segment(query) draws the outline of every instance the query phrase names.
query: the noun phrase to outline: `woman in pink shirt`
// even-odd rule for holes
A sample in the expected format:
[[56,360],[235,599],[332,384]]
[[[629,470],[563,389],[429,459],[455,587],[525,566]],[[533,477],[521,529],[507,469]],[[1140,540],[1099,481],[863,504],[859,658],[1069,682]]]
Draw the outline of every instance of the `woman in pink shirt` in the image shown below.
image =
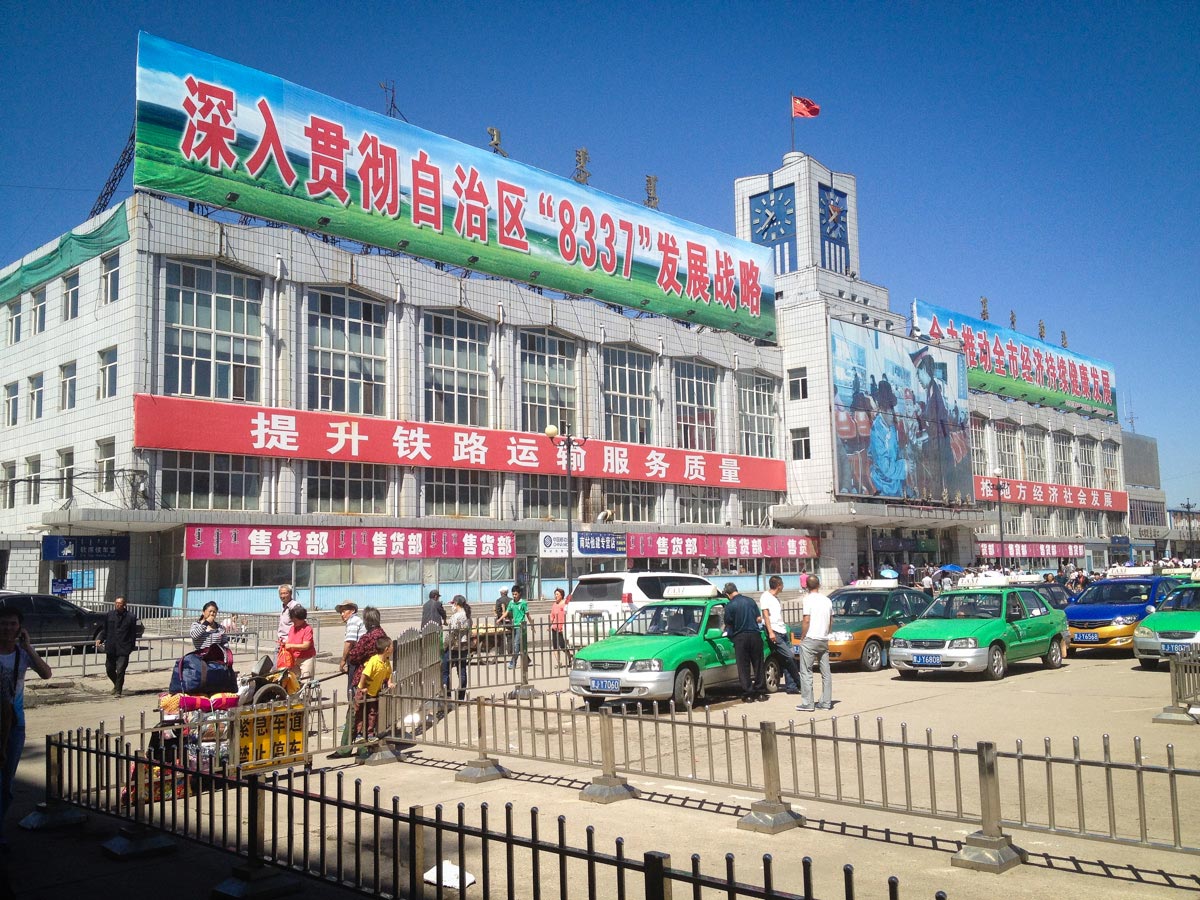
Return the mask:
[[[573,654],[566,641],[564,630],[567,603],[564,590],[557,587],[554,591],[554,601],[549,614],[552,653],[554,657],[558,668],[569,668],[572,662]],[[560,661],[560,657],[565,657],[565,663]]]
[[303,606],[297,605],[290,608],[291,626],[284,640],[283,651],[291,654],[290,668],[301,684],[312,680],[315,675],[315,639],[313,629],[307,622],[307,611]]

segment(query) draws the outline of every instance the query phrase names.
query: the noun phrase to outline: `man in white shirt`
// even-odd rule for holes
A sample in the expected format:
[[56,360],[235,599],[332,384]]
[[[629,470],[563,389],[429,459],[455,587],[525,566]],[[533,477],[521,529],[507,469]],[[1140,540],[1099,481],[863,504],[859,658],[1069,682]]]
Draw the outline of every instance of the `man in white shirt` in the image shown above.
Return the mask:
[[344,638],[343,649],[339,670],[348,674],[348,691],[347,696],[352,696],[355,685],[353,683],[353,674],[348,665],[348,656],[350,651],[360,638],[366,634],[366,626],[358,612],[358,606],[353,601],[345,601],[335,606],[346,627]]
[[[808,575],[806,581],[807,593],[804,598],[804,607],[801,628],[801,658],[799,670],[802,703],[795,708],[800,711],[811,711],[818,709],[832,709],[832,685],[828,647],[832,618],[832,604],[830,598],[820,592],[820,579],[815,575]],[[814,662],[819,662],[823,683],[822,701],[814,707],[813,701],[813,676],[812,671]]]
[[295,599],[292,584],[281,584],[278,589],[278,593],[281,603],[281,611],[277,631],[277,649],[282,648],[292,624],[290,610],[300,603]]
[[791,694],[799,693],[799,672],[792,652],[786,623],[783,616],[782,607],[778,598],[783,589],[783,579],[777,575],[771,575],[768,584],[768,589],[760,596],[759,605],[763,623],[773,650],[779,656],[784,667],[786,691]]

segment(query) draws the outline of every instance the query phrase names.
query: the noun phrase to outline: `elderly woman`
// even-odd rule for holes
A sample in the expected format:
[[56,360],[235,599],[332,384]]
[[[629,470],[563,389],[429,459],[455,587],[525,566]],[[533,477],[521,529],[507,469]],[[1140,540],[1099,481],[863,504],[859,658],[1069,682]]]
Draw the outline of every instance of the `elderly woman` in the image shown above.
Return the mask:
[[289,667],[300,683],[311,681],[315,676],[315,659],[316,653],[314,632],[312,626],[307,623],[307,610],[302,605],[295,605],[288,610],[291,624],[280,653],[279,667]]
[[219,613],[218,605],[212,600],[203,605],[201,617],[190,627],[190,636],[197,651],[205,651],[212,647],[218,647],[227,657],[227,662],[230,654],[228,643],[229,637],[225,629],[219,622],[217,617]]
[[379,610],[371,605],[362,609],[360,614],[366,629],[365,634],[356,641],[347,654],[347,667],[352,676],[352,683],[356,685],[360,682],[363,666],[377,652],[376,645],[380,637],[389,638],[381,626],[381,620]]

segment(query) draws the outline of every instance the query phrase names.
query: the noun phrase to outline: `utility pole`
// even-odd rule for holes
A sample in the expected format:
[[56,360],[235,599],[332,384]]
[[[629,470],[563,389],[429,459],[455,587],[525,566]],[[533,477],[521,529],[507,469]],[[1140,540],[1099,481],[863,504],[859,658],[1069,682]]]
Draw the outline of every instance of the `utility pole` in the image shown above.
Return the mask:
[[1189,498],[1185,503],[1181,504],[1181,508],[1187,512],[1189,558],[1196,560],[1196,552],[1193,532],[1195,519],[1194,512],[1198,505],[1194,503]]

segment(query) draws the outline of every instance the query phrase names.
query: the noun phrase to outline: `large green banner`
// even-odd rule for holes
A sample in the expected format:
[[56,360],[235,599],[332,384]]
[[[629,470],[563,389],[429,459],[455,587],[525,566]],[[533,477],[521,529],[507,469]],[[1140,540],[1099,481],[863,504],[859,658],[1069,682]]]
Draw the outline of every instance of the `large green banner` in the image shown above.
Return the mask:
[[573,294],[771,341],[776,339],[774,269],[769,249],[675,218],[504,157],[344,103],[270,75],[143,33],[139,40],[137,94],[135,186]]

